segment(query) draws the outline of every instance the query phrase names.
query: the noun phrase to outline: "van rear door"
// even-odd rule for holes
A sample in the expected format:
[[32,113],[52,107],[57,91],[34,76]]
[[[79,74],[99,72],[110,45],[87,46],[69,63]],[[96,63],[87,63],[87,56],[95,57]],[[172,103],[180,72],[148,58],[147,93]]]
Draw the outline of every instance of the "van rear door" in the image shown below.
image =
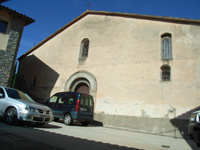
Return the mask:
[[94,104],[92,96],[88,95],[82,95],[81,93],[80,100],[80,106],[79,113],[79,117],[84,118],[93,119],[93,112]]

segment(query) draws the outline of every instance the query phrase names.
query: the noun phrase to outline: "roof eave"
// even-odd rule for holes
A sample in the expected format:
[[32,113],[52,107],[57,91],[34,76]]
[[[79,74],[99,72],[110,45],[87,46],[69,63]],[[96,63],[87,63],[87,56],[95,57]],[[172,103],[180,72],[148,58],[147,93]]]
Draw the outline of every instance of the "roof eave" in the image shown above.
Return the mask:
[[6,11],[7,13],[11,15],[20,17],[21,18],[25,21],[25,26],[26,26],[34,22],[35,22],[35,20],[27,16],[20,13],[5,6],[1,5],[0,6],[0,11],[1,9]]

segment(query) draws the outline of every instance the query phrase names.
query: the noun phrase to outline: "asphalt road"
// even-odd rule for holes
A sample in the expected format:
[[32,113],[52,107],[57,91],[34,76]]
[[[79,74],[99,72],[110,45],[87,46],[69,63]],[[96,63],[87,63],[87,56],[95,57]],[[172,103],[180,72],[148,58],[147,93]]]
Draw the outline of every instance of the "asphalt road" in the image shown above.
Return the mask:
[[124,130],[111,128],[107,127],[90,125],[86,127],[76,124],[77,125],[67,126],[60,122],[53,122],[43,127],[36,127],[35,125],[29,124],[30,125],[21,124],[17,126],[12,126],[8,125],[1,120],[0,123],[0,150],[23,150],[27,149],[32,150],[42,150],[46,149],[51,150],[110,150],[134,150],[138,149],[149,150],[186,150],[193,150],[198,149],[192,141],[179,138],[168,137],[148,134],[139,133],[131,131]]

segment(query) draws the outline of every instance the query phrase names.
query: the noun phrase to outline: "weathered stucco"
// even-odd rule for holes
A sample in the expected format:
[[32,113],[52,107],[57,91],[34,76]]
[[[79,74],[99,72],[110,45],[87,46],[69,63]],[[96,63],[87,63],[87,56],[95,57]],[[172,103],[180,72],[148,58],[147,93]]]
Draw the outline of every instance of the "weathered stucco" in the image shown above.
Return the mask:
[[[85,71],[91,73],[96,79],[97,84],[95,102],[95,112],[98,119],[106,124],[106,122],[103,116],[120,116],[155,119],[167,119],[170,127],[171,125],[170,119],[180,119],[187,120],[191,111],[199,106],[200,96],[199,92],[200,84],[200,73],[199,69],[200,63],[200,25],[184,24],[126,17],[101,15],[95,15],[91,14],[84,17],[49,40],[27,56],[20,60],[19,74],[23,75],[27,82],[32,82],[33,76],[37,76],[37,81],[34,90],[28,91],[36,94],[41,87],[46,87],[51,89],[46,95],[50,96],[56,92],[64,90],[69,79],[72,75],[80,71]],[[168,61],[161,60],[161,35],[164,33],[172,33],[172,47],[173,59]],[[44,77],[36,68],[35,72],[30,72],[33,66],[44,72],[43,68],[35,62],[27,60],[33,56],[42,61],[42,63],[48,66],[52,71],[56,73],[58,78],[55,80],[53,86],[48,87],[52,77],[46,72]],[[88,58],[81,65],[79,62],[80,42],[87,37],[90,41]],[[171,81],[166,82],[161,80],[160,69],[163,64],[168,64],[171,68]],[[152,130],[154,133],[155,127],[159,128],[155,123],[151,122]],[[141,124],[138,128],[145,129],[145,126]],[[29,88],[30,83],[26,84]],[[128,126],[134,126],[134,123]]]

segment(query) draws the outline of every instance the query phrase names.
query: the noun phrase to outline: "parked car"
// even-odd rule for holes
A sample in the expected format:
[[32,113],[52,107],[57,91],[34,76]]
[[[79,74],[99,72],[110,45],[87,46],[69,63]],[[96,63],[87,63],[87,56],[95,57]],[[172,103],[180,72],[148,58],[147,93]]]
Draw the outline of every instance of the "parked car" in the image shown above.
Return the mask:
[[194,140],[194,142],[198,145],[196,146],[200,147],[200,111],[196,111],[192,113],[189,119],[188,132],[189,135],[192,140]]
[[19,90],[12,88],[0,86],[0,116],[4,118],[5,118],[6,123],[11,124],[16,124],[20,119],[20,121],[33,122],[37,124],[38,125],[43,125],[48,123],[52,121],[54,117],[51,108],[50,108],[46,106],[35,102],[31,97]]
[[92,96],[90,95],[80,93],[76,92],[62,92],[54,94],[50,99],[49,98],[46,102],[46,105],[53,109],[54,117],[55,120],[59,120],[60,118],[64,119],[64,123],[67,125],[71,125],[74,122],[81,122],[83,126],[84,125],[88,125],[93,119],[94,101]]

